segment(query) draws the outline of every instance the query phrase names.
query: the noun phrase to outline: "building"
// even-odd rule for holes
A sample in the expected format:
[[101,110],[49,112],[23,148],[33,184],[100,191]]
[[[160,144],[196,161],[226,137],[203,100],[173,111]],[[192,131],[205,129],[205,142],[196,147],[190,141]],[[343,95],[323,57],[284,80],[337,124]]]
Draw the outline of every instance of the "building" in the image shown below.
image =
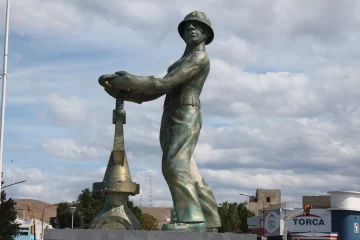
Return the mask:
[[356,240],[360,239],[359,225],[360,223],[360,192],[348,191],[332,191],[328,192],[331,196],[331,208],[328,210],[331,210],[332,231],[339,233],[340,239],[352,240]]
[[42,238],[42,234],[44,229],[52,229],[52,226],[42,222],[42,221],[36,219],[35,232],[35,239],[33,234],[31,234],[30,227],[31,226],[32,226],[34,222],[33,219],[27,219],[29,218],[24,219],[18,218],[17,217],[16,222],[20,224],[20,231],[19,235],[14,239],[17,240],[41,240]]
[[[283,235],[291,234],[293,240],[308,239],[308,240],[323,239],[331,239],[360,240],[360,234],[359,228],[360,220],[360,192],[346,191],[330,191],[329,195],[315,196],[304,196],[302,203],[287,202],[280,204],[279,208],[267,209],[261,214],[257,216],[249,218],[247,221],[249,226],[259,237],[264,236],[268,239],[282,239]],[[304,207],[306,204],[311,206],[309,214],[305,214]]]
[[331,196],[329,195],[316,195],[314,196],[303,196],[302,199],[303,205],[309,205],[313,208],[318,208],[316,209],[325,208],[330,208],[331,206]]
[[279,189],[257,189],[256,191],[256,195],[254,196],[249,197],[248,205],[248,209],[253,212],[254,212],[256,216],[260,214],[264,210],[262,209],[267,209],[271,208],[278,207],[279,204],[281,204],[281,190]]

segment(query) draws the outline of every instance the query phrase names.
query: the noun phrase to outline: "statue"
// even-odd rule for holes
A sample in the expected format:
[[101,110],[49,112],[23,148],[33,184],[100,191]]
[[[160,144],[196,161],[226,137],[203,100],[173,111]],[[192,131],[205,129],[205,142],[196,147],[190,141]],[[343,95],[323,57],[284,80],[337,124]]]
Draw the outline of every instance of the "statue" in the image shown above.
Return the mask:
[[221,225],[217,203],[210,188],[199,174],[193,158],[193,153],[197,144],[202,124],[200,97],[202,89],[210,70],[210,62],[204,46],[213,42],[214,34],[210,21],[203,12],[195,11],[186,16],[178,27],[178,32],[186,44],[185,52],[181,58],[169,67],[167,75],[161,79],[153,76],[139,76],[123,71],[104,75],[99,78],[99,82],[108,94],[116,98],[120,93],[124,100],[139,103],[154,100],[166,94],[160,132],[160,143],[163,154],[162,161],[162,171],[171,193],[178,222],[174,224],[163,224],[162,231],[216,231]]

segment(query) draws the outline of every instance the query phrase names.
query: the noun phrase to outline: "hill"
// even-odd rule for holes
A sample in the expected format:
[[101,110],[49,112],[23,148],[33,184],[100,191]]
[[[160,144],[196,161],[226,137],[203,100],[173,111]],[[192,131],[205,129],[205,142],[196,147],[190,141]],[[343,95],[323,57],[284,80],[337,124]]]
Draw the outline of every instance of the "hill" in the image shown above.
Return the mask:
[[[29,203],[31,209],[34,211],[35,215],[36,218],[41,219],[43,210],[45,207],[50,205],[50,204],[38,200],[30,199],[15,199],[16,203],[15,207],[18,213],[18,217],[25,218],[32,218],[31,214],[28,213],[27,208],[27,207]],[[142,211],[143,213],[147,213],[153,216],[158,219],[159,223],[163,224],[168,222],[170,217],[170,208],[156,207],[139,207]],[[47,207],[44,212],[44,222],[45,222],[49,223],[50,219],[50,217],[55,217],[56,215],[56,207],[58,206],[54,205],[56,206]]]
[[[33,218],[32,214],[27,211],[28,205],[30,205],[30,207],[34,212],[36,218],[38,219],[42,219],[42,214],[43,210],[45,207],[51,205],[49,204],[38,200],[30,199],[15,199],[16,204],[15,208],[18,213],[18,217],[25,218]],[[45,222],[49,223],[50,219],[50,217],[55,217],[56,215],[56,207],[58,206],[54,205],[56,206],[47,207],[44,212],[44,222]]]

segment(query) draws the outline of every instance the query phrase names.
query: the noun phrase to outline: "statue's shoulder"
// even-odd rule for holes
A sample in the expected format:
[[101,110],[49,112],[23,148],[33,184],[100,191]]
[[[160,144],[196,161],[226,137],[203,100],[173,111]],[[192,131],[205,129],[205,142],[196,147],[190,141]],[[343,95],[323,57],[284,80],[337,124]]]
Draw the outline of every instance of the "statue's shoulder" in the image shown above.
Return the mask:
[[204,51],[194,51],[196,52],[192,53],[190,57],[191,61],[194,61],[194,64],[206,65],[210,64],[210,61],[208,56],[206,52]]

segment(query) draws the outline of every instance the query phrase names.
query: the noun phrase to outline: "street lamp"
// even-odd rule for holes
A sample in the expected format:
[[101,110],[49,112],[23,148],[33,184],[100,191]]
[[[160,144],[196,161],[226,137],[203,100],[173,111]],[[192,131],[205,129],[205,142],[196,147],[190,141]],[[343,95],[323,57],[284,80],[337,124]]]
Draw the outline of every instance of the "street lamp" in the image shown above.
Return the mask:
[[70,207],[70,211],[72,215],[72,228],[73,230],[73,226],[74,214],[76,210],[76,207]]
[[43,208],[42,215],[42,219],[41,217],[42,223],[42,239],[44,239],[44,229],[43,225],[44,221],[44,212],[46,208],[53,206],[57,206],[57,204],[52,204],[54,205],[48,205]]

